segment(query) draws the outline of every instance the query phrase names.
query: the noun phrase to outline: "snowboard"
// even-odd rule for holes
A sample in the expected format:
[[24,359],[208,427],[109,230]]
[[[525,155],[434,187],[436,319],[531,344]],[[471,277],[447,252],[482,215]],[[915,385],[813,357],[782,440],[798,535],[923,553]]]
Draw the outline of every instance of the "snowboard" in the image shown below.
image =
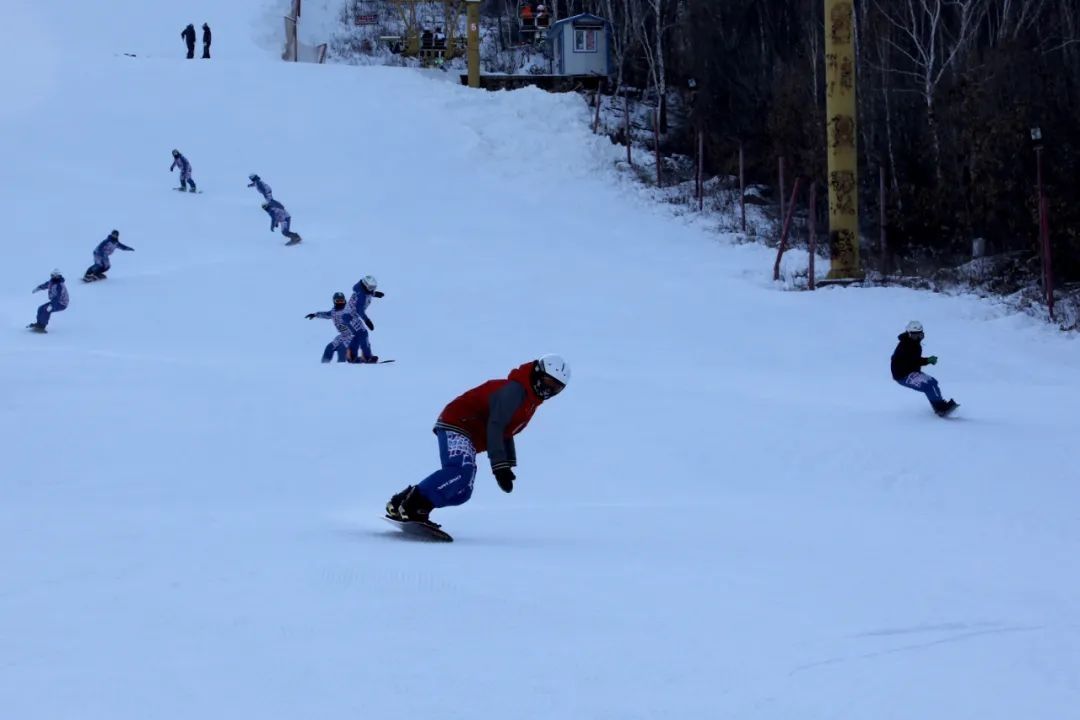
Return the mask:
[[26,326],[26,327],[33,332],[41,333],[43,334],[48,332],[44,327],[39,327],[33,323]]
[[351,362],[349,364],[365,365],[376,364],[380,364],[391,363],[395,362],[395,359],[382,359],[373,363]]
[[175,191],[180,192],[184,192],[190,194],[202,194],[203,190],[190,191],[184,190],[180,188],[171,188]]
[[298,244],[302,241],[302,237],[298,234],[294,234],[294,237],[289,239],[285,244],[287,246]]
[[449,542],[453,542],[453,537],[434,524],[429,522],[409,521],[399,521],[384,515],[383,519],[401,530],[405,534],[434,541]]
[[81,280],[85,283],[90,283],[100,281],[107,279],[106,277],[88,277],[84,276]]

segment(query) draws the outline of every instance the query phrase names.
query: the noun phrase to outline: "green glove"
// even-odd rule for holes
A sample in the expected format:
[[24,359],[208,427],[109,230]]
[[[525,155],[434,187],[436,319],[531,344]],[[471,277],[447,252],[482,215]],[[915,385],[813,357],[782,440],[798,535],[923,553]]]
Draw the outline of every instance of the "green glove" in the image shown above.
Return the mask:
[[937,356],[931,356],[927,358],[927,360],[928,364],[935,365],[936,365],[938,360]]

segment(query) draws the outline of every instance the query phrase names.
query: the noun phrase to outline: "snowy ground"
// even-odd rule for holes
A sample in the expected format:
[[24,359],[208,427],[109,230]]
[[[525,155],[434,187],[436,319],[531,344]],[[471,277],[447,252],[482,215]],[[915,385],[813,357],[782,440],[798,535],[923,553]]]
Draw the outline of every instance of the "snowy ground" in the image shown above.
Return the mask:
[[[1063,719],[1080,707],[1080,615],[1076,559],[1080,550],[1075,442],[1080,370],[1076,341],[981,301],[893,289],[780,292],[768,282],[772,252],[754,245],[731,245],[654,205],[612,169],[622,150],[588,132],[589,113],[578,98],[531,91],[481,94],[404,69],[287,65],[259,40],[269,8],[256,0],[192,3],[186,14],[133,1],[94,6],[42,0],[15,5],[25,36],[52,48],[40,62],[6,67],[18,91],[0,111],[0,207],[10,248],[0,296],[0,420],[5,446],[0,501],[0,707],[8,718],[369,718],[404,709],[443,718]],[[519,437],[519,485],[508,497],[482,468],[471,503],[436,514],[458,541],[442,546],[405,541],[378,518],[387,496],[435,468],[434,416],[456,393],[549,350],[563,353],[575,367],[572,385]],[[388,294],[373,305],[375,351],[399,362],[375,367],[318,365],[329,323],[302,318],[369,272]],[[898,331],[913,317],[923,321],[944,390],[964,405],[952,421],[935,418],[922,398],[891,383],[887,363]],[[73,302],[42,337],[24,330],[42,296],[29,293],[57,265],[68,277]],[[286,249],[245,180],[258,171],[292,213],[304,244]],[[79,284],[94,245],[115,227],[136,253],[116,253],[108,282]],[[211,22],[220,60],[183,62],[180,28]],[[167,170],[173,146],[187,152],[204,195],[177,194]],[[138,58],[122,57],[122,37],[139,38]]]

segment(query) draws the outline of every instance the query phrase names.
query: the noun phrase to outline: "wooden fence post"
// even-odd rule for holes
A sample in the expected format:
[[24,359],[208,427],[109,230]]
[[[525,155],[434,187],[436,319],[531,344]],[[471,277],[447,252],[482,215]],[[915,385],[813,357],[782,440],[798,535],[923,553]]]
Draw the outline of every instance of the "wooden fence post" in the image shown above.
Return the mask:
[[653,112],[654,123],[653,121],[654,131],[655,157],[656,163],[656,183],[658,188],[662,186],[663,182],[661,162],[660,135],[659,123],[660,117],[659,108]]
[[788,206],[783,226],[782,233],[774,266],[774,281],[779,280],[780,272],[780,265],[783,252],[785,251],[792,218],[797,199],[797,195],[801,185],[802,177],[798,176],[794,184],[790,202]]
[[809,256],[808,265],[808,286],[811,291],[816,289],[815,269],[816,251],[816,240],[817,236],[816,225],[816,201],[817,181],[811,183],[809,191],[809,223],[808,230],[809,234],[808,241]]
[[744,156],[744,148],[741,139],[739,142],[739,177],[740,199],[741,227],[741,232],[746,233],[746,217],[745,194]]

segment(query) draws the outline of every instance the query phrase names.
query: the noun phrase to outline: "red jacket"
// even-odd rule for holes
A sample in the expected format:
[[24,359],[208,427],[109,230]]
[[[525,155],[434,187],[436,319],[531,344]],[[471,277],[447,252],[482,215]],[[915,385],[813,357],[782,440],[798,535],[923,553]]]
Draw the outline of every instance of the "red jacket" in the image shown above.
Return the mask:
[[435,428],[460,433],[470,438],[478,454],[487,450],[493,469],[516,466],[516,455],[512,437],[525,428],[542,401],[532,388],[531,376],[533,360],[513,369],[506,379],[490,380],[462,394],[449,403],[438,417]]

